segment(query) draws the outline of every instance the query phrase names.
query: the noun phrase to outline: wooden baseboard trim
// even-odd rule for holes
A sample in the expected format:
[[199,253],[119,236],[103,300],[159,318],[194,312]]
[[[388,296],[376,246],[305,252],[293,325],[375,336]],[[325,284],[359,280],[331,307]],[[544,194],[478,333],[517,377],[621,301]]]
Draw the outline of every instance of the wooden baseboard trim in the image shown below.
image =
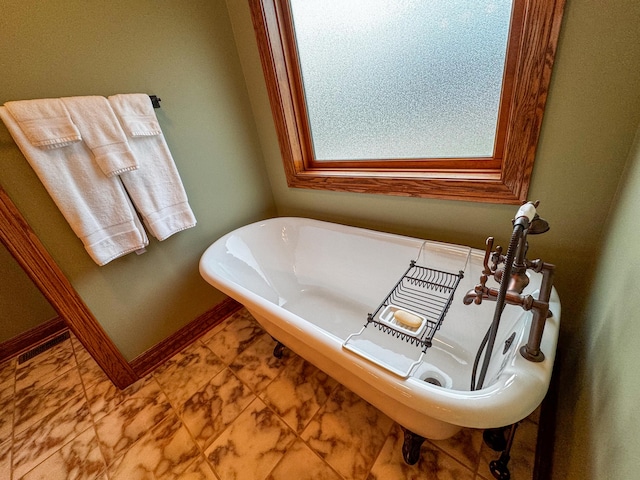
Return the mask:
[[66,322],[62,318],[58,316],[39,325],[0,344],[0,363],[22,354],[41,343],[58,334],[68,329]]
[[137,377],[125,359],[94,316],[17,208],[0,184],[0,240],[59,315],[65,320],[66,324],[104,371],[114,384],[121,388],[136,381]]
[[198,317],[166,339],[157,344],[134,359],[130,363],[133,370],[139,378],[142,378],[201,336],[213,327],[222,322],[227,317],[240,309],[242,305],[231,298],[227,298],[211,309]]

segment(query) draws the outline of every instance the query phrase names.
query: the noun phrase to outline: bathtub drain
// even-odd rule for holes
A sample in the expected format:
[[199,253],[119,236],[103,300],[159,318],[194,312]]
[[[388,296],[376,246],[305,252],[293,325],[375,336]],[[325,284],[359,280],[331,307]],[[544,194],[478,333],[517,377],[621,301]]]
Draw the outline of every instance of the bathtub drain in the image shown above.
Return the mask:
[[437,379],[432,377],[428,377],[424,379],[425,382],[438,386],[442,386],[442,383]]

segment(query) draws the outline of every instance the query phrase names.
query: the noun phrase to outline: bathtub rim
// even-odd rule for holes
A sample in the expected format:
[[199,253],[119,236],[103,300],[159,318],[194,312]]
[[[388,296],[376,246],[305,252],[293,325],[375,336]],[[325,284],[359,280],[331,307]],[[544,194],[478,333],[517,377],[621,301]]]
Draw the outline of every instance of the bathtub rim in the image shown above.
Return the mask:
[[[339,368],[359,378],[364,373],[370,377],[369,386],[392,400],[389,405],[372,404],[392,418],[420,435],[420,427],[414,428],[398,419],[397,408],[404,408],[418,416],[426,416],[457,427],[482,428],[494,428],[517,422],[526,417],[538,407],[548,391],[556,351],[560,314],[560,303],[556,290],[552,292],[551,308],[555,316],[548,318],[542,341],[542,350],[547,357],[540,363],[529,362],[517,353],[507,365],[495,383],[476,391],[446,389],[432,385],[413,377],[401,378],[353,353],[342,348],[342,340],[301,317],[276,305],[226,277],[212,273],[207,265],[208,258],[223,245],[226,239],[242,230],[273,222],[303,222],[310,224],[344,228],[418,241],[422,239],[302,217],[276,217],[240,227],[224,235],[210,245],[203,254],[200,261],[200,273],[207,282],[244,305],[247,309],[266,330],[271,330],[259,321],[268,321],[272,331],[274,324],[281,331],[286,331],[268,318],[281,316],[297,334],[277,339],[307,360],[309,347],[327,359],[324,365],[315,365],[332,377],[331,369]],[[325,355],[326,346],[334,355],[348,357],[350,362],[334,362],[331,355]],[[338,381],[367,400],[357,387],[350,386],[348,381]],[[405,392],[396,399],[389,395],[388,388]],[[525,331],[529,331],[530,319],[528,315]],[[521,405],[516,413],[512,405]],[[416,399],[421,409],[415,407]]]

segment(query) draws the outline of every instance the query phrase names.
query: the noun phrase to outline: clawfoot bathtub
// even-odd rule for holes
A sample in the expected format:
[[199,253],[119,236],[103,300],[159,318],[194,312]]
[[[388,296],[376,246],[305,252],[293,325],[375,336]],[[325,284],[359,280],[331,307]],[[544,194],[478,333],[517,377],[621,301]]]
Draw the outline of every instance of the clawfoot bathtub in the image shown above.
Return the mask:
[[[470,392],[473,364],[480,343],[492,320],[495,303],[486,301],[479,305],[463,305],[463,295],[477,283],[483,268],[484,251],[308,219],[284,217],[272,219],[244,226],[224,236],[211,245],[201,257],[200,272],[207,282],[243,304],[270,335],[347,387],[414,434],[431,439],[445,439],[455,434],[461,427],[494,428],[512,424],[529,415],[541,402],[548,388],[554,359],[560,318],[560,302],[554,289],[550,303],[552,315],[548,318],[541,345],[546,359],[538,363],[528,361],[519,354],[520,347],[526,343],[532,314],[513,304],[505,306],[484,387]],[[395,306],[383,302],[414,263],[454,277],[455,285],[435,315],[437,324],[428,338],[411,331],[401,332],[408,325],[387,325],[371,313],[382,306],[381,313]],[[541,274],[529,272],[530,282],[523,293],[536,296]],[[418,285],[430,284],[428,279]]]

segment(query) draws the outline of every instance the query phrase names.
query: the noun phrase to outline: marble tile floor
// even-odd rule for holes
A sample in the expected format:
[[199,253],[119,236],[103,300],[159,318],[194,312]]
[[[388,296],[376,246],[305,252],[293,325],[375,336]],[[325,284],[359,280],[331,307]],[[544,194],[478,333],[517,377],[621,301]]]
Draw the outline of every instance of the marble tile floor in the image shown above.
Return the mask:
[[[117,390],[74,337],[19,365],[15,359],[0,364],[0,480],[64,479],[129,480],[148,479],[233,480],[365,480],[421,479],[492,480],[487,463],[498,456],[483,443],[480,430],[465,429],[449,440],[424,442],[420,461],[414,466],[405,465],[401,456],[402,434],[398,424],[289,350],[280,361],[272,355],[274,342],[243,308],[147,376],[125,390]],[[509,466],[514,480],[531,479],[537,430],[536,414],[520,423]]]

